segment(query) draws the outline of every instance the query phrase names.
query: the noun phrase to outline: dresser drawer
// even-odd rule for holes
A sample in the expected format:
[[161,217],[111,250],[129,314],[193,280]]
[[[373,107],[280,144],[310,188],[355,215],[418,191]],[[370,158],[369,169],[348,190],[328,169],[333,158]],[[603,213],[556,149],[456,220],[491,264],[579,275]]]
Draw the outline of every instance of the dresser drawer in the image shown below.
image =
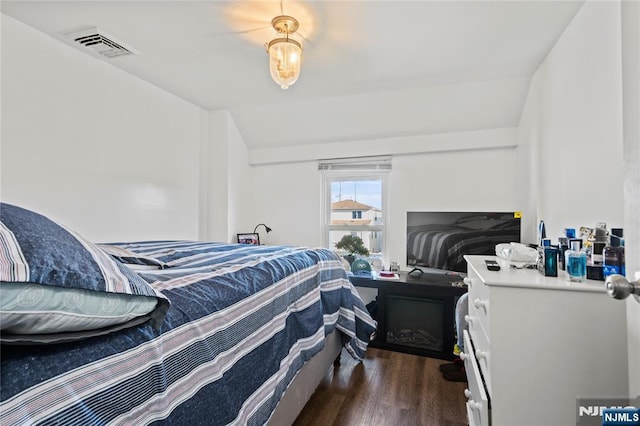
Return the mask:
[[473,324],[476,328],[481,327],[488,331],[490,330],[490,295],[491,291],[490,287],[486,285],[476,276],[472,273],[470,273],[469,277],[466,278],[468,287],[468,294],[469,314],[472,320]]
[[471,426],[479,425],[486,426],[490,424],[489,400],[483,384],[482,377],[475,357],[473,354],[473,347],[469,335],[466,330],[463,332],[464,338],[464,344],[466,353],[461,353],[461,358],[464,362],[468,385],[468,389],[465,389],[465,395],[467,398],[466,406],[469,424]]
[[491,355],[491,344],[486,330],[482,327],[482,323],[475,321],[475,325],[472,317],[470,317],[469,334],[470,339],[473,346],[467,346],[467,343],[465,342],[464,350],[469,354],[474,353],[476,361],[483,375],[486,386],[490,396],[492,393],[492,386]]

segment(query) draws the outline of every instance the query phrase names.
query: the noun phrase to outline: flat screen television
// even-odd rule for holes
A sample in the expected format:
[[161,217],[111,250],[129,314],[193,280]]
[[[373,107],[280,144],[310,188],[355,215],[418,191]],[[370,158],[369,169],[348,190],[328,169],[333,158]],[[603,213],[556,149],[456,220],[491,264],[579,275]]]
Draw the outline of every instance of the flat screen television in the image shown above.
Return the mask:
[[406,266],[430,268],[460,272],[466,272],[466,264],[463,255],[495,255],[495,245],[501,243],[520,242],[521,234],[521,224],[520,215],[516,212],[423,212],[407,212],[407,230],[406,234],[407,250]]

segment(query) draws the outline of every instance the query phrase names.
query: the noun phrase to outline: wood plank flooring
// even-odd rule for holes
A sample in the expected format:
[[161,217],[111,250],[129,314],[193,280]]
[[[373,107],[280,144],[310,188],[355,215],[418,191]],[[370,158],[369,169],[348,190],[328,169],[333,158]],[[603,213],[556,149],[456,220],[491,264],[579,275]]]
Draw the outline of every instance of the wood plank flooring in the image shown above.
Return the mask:
[[458,426],[467,424],[464,390],[468,385],[463,382],[451,382],[444,379],[438,369],[439,365],[448,361],[373,348],[368,348],[365,360],[361,363],[356,363],[343,349],[341,366],[328,373],[296,420],[293,426],[400,426],[411,425]]

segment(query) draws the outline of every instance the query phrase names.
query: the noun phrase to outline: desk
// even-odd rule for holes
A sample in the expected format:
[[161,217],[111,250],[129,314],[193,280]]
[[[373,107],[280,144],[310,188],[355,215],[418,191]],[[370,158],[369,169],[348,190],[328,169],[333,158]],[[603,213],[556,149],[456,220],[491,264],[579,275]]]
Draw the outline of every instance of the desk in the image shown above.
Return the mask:
[[376,319],[378,323],[376,338],[369,344],[373,347],[444,359],[453,359],[453,348],[455,341],[455,323],[454,319],[455,305],[458,298],[468,290],[462,283],[462,277],[441,273],[425,273],[416,277],[401,271],[399,279],[393,280],[366,276],[350,275],[350,279],[354,286],[359,287],[374,288],[378,290]]

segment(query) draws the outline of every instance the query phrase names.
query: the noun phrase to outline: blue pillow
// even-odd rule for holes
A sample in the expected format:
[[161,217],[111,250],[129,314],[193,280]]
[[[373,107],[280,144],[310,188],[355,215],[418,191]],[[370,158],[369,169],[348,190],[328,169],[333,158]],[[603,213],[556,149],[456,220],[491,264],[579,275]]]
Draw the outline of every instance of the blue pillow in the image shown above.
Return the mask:
[[[17,291],[23,286],[23,298],[30,303],[15,303],[20,300],[17,295],[11,304],[7,297],[0,298],[0,341],[4,343],[50,343],[75,340],[108,333],[151,320],[154,326],[159,327],[169,307],[169,300],[161,293],[153,288],[137,274],[96,246],[76,233],[44,216],[29,210],[5,203],[0,203],[0,284],[7,283],[19,284]],[[86,293],[104,299],[102,304],[93,297],[87,306],[79,308],[77,303],[60,303],[59,300],[85,300]],[[33,294],[44,294],[40,290],[74,295],[62,297],[39,297],[40,302],[34,303]],[[109,308],[109,320],[104,321],[105,305]],[[140,301],[147,299],[156,303],[142,303],[142,311]],[[45,323],[53,324],[44,328],[36,325]],[[56,329],[56,323],[65,325]],[[16,286],[12,285],[11,290],[16,292]],[[91,314],[97,317],[86,320]],[[121,303],[130,299],[132,303]],[[78,309],[84,309],[79,315]]]

